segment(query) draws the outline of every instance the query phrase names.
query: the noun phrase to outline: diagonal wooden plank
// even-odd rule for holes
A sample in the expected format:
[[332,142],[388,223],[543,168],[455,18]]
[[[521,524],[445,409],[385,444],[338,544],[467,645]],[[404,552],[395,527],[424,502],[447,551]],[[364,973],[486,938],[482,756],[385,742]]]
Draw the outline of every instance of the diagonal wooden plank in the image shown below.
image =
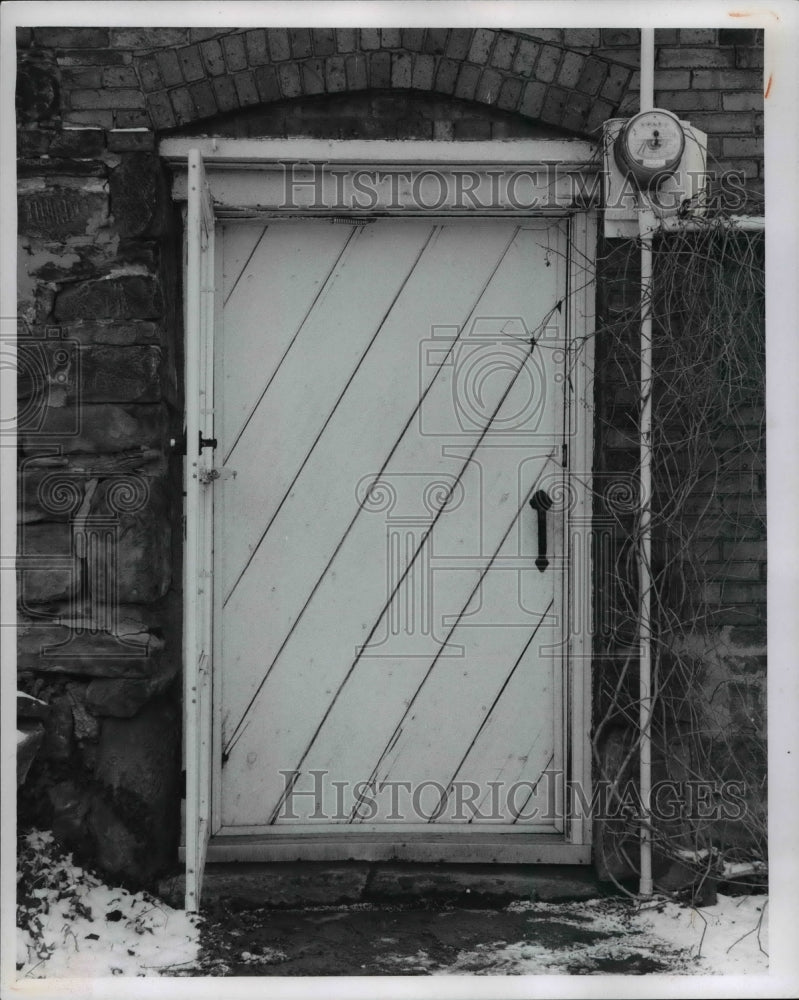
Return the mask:
[[[224,404],[219,410],[216,432],[220,453],[225,461],[267,386],[281,367],[310,309],[329,286],[331,275],[357,237],[351,230],[315,221],[292,226],[282,221],[271,223],[242,274],[238,290],[223,309],[221,328],[217,337],[216,382]],[[249,223],[225,226],[225,231],[231,230],[237,243],[241,243],[240,229],[247,233],[258,232],[262,227]],[[227,255],[227,237],[223,249]]]

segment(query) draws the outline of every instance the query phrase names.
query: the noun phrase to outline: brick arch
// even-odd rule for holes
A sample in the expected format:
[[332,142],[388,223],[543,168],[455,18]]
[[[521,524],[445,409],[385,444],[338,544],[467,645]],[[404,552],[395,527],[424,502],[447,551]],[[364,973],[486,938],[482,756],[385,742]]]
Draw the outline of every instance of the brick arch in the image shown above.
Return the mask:
[[152,128],[161,132],[225,114],[283,100],[373,90],[433,92],[523,116],[575,134],[593,136],[604,120],[615,115],[630,87],[632,71],[629,66],[519,32],[488,29],[360,29],[259,28],[213,31],[187,45],[163,48],[134,56],[133,65],[146,100],[146,109]]

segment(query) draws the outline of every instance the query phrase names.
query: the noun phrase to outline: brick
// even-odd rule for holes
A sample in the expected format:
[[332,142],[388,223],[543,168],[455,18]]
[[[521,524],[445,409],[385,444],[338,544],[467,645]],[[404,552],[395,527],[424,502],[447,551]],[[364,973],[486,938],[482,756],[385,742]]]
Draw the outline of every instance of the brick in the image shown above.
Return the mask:
[[611,47],[626,46],[636,46],[640,44],[640,35],[638,29],[602,29],[601,33],[602,45]]
[[608,71],[607,64],[600,60],[593,58],[588,58],[584,63],[578,80],[576,86],[579,91],[593,95],[597,93],[604,82]]
[[197,111],[192,97],[187,87],[173,89],[169,93],[169,97],[178,123],[183,124],[193,121],[196,116]]
[[266,64],[269,59],[268,55],[266,33],[264,29],[259,28],[246,31],[244,35],[247,59],[249,66],[258,66]]
[[736,582],[761,582],[761,564],[757,562],[749,562],[728,560],[722,562],[704,561],[702,567],[707,579],[722,582],[722,587],[727,581]]
[[75,66],[94,65],[98,66],[111,65],[125,65],[131,62],[131,53],[104,49],[78,49],[76,50],[60,50],[56,52],[56,61],[59,66]]
[[110,44],[112,48],[133,49],[139,48],[146,49],[172,47],[186,44],[189,40],[187,28],[179,28],[162,27],[158,28],[110,28]]
[[108,133],[108,147],[111,152],[119,152],[149,151],[155,149],[155,135],[150,131],[135,131],[113,130]]
[[406,28],[402,29],[401,40],[402,47],[417,52],[421,52],[424,41],[424,28]]
[[320,59],[308,59],[302,65],[302,73],[303,89],[304,93],[310,95],[324,93],[324,62]]
[[354,53],[346,57],[346,72],[349,89],[354,90],[366,89],[368,87],[367,70],[367,61],[366,56],[361,53]]
[[392,88],[407,89],[411,88],[412,78],[412,56],[407,53],[392,53],[391,70],[391,84]]
[[[81,67],[61,70],[61,90],[83,88],[98,88],[102,86],[102,78],[103,70],[99,67]],[[138,81],[134,75],[133,85],[138,85]],[[123,71],[130,68],[126,67],[118,67]]]
[[429,54],[421,53],[416,55],[414,61],[411,86],[415,89],[426,90],[432,90],[435,71],[435,57]]
[[325,80],[326,88],[329,93],[341,92],[346,90],[346,82],[345,61],[343,56],[329,56],[325,61]]
[[562,121],[568,103],[571,97],[568,91],[553,86],[549,87],[540,116],[543,121],[551,124],[560,125]]
[[759,136],[753,136],[751,137],[736,137],[724,138],[722,144],[722,150],[725,157],[763,157],[763,138]]
[[468,55],[469,61],[481,65],[485,65],[488,61],[492,45],[493,45],[496,33],[488,29],[481,28],[475,30],[469,50]]
[[[34,131],[28,130],[17,131],[17,155],[21,157],[35,157],[47,153],[50,146],[50,133],[37,130]],[[94,134],[103,134],[96,130],[87,130]],[[52,135],[54,139],[58,133]],[[67,131],[66,135],[72,134]]]
[[267,32],[269,50],[272,60],[276,62],[286,60],[291,57],[291,52],[288,31],[282,28],[270,28]]
[[227,76],[220,76],[213,79],[211,84],[219,109],[222,113],[239,109],[239,101],[235,86],[231,78]]
[[228,70],[234,73],[239,72],[247,68],[247,55],[245,49],[245,41],[243,35],[238,33],[226,36],[222,39],[221,44]]
[[312,31],[313,50],[316,56],[326,56],[335,53],[336,49],[336,42],[334,30],[330,28],[314,28]]
[[630,78],[630,71],[623,66],[611,65],[609,69],[608,77],[600,92],[601,97],[611,102],[616,102],[620,100],[624,93]]
[[520,107],[519,109],[522,114],[532,118],[536,118],[540,117],[543,107],[546,94],[547,88],[543,83],[536,81],[529,83],[525,86]]
[[465,29],[457,28],[451,30],[447,44],[446,55],[455,60],[465,59],[470,48],[472,35],[472,29]]
[[227,72],[221,46],[218,40],[212,39],[199,44],[204,64],[209,74],[213,76],[219,76]]
[[255,81],[254,75],[252,71],[245,71],[234,75],[233,79],[240,106],[245,107],[259,103],[259,96]]
[[656,87],[656,91],[679,90],[690,88],[691,83],[691,74],[689,70],[659,70],[656,74],[655,83]]
[[514,72],[521,75],[528,76],[532,76],[535,63],[542,46],[538,43],[527,39],[522,39],[519,44],[518,50],[514,59],[513,68]]
[[380,30],[381,47],[386,48],[397,48],[401,47],[401,30],[398,28],[384,28]]
[[30,47],[32,40],[32,28],[28,27],[17,27],[15,32],[16,38],[16,45],[17,49],[24,49]]
[[764,65],[764,53],[763,49],[756,49],[755,48],[737,48],[735,54],[735,63],[736,67],[744,69],[762,69]]
[[221,33],[220,28],[189,28],[189,41],[192,43],[204,41],[210,38],[217,38]]
[[77,110],[90,109],[144,108],[144,95],[138,90],[121,88],[110,90],[103,89],[91,90],[75,90],[70,95],[70,103],[72,108]]
[[752,133],[754,129],[754,117],[752,113],[740,112],[736,113],[697,113],[693,115],[690,122],[707,133]]
[[110,88],[130,88],[139,86],[139,81],[132,66],[122,66],[120,67],[105,67],[102,71],[102,86]]
[[436,120],[433,124],[433,138],[438,141],[452,141],[454,138],[454,123],[451,121]]
[[292,57],[296,59],[305,58],[312,55],[312,50],[310,30],[306,28],[293,28],[288,30],[289,39]]
[[353,52],[358,49],[358,29],[352,28],[335,28],[337,51],[344,53]]
[[176,86],[183,84],[183,76],[177,54],[174,50],[164,50],[166,51],[156,53],[155,58],[162,78],[167,87]]
[[468,64],[461,65],[455,89],[455,96],[461,99],[470,100],[474,99],[478,82],[480,75],[480,71],[478,67]]
[[302,92],[302,89],[298,67],[293,63],[281,64],[278,68],[278,75],[282,94],[286,98],[298,97]]
[[502,75],[494,69],[488,69],[483,71],[479,81],[475,96],[478,101],[484,104],[491,105],[497,102],[503,81]]
[[391,54],[387,51],[371,52],[369,59],[369,80],[371,88],[389,88],[391,80]]
[[759,90],[762,86],[762,74],[755,71],[745,70],[714,70],[694,70],[692,74],[692,86],[701,89],[716,89],[721,91],[730,90]]
[[666,69],[671,68],[700,68],[707,69],[733,67],[734,63],[734,56],[731,51],[724,49],[693,49],[662,47],[657,54],[657,67]]
[[536,66],[535,73],[536,79],[546,82],[552,82],[556,77],[562,54],[562,50],[550,45],[545,45],[542,49]]
[[52,140],[49,144],[49,156],[54,157],[62,156],[89,157],[95,157],[100,155],[105,147],[105,138],[102,131],[95,129],[68,129],[54,134]]
[[760,90],[753,92],[747,92],[743,91],[730,93],[721,94],[722,106],[725,111],[761,111],[764,106],[764,100],[762,92]]
[[724,602],[735,604],[739,603],[744,604],[762,603],[766,601],[767,589],[766,584],[761,582],[731,582],[727,584],[726,580],[722,585],[722,594]]
[[441,55],[445,53],[448,39],[448,29],[444,28],[428,28],[425,36],[424,49],[425,52],[433,55]]
[[538,39],[546,43],[550,43],[559,46],[563,45],[563,29],[536,29],[528,33],[533,35]]
[[66,287],[57,294],[53,310],[54,318],[59,322],[72,322],[80,320],[108,318],[115,319],[156,319],[162,315],[163,303],[159,286],[155,278],[143,275],[124,275],[118,277],[77,282]]
[[281,93],[276,70],[274,66],[267,65],[256,68],[255,73],[255,81],[259,96],[262,102],[272,102],[281,99]]
[[443,94],[451,94],[454,92],[460,66],[459,62],[445,58],[439,60],[436,74],[435,89]]
[[147,109],[149,113],[152,124],[156,129],[162,129],[174,127],[177,123],[170,101],[165,92],[148,95],[147,100]]
[[500,109],[509,111],[516,110],[520,101],[523,83],[521,81],[512,78],[508,78],[503,82],[497,102],[497,105]]
[[588,95],[573,93],[567,102],[561,120],[561,127],[579,133],[586,131],[586,125],[591,109],[592,101]]
[[572,89],[576,87],[586,63],[586,58],[578,53],[570,52],[566,52],[563,57],[558,77],[558,84],[563,87]]
[[151,128],[151,122],[145,110],[121,110],[114,112],[114,127],[123,129],[134,128]]
[[106,48],[109,43],[109,32],[107,28],[80,27],[43,27],[34,29],[34,39],[36,46],[47,48]]
[[378,50],[381,44],[380,29],[360,29],[360,48],[365,51]]
[[687,46],[699,45],[706,46],[716,46],[716,29],[679,29],[679,39],[680,45]]
[[595,48],[600,46],[601,42],[600,29],[565,29],[563,35],[563,45],[569,48]]
[[178,49],[176,54],[181,68],[184,79],[188,82],[199,80],[206,76],[198,45],[195,44],[187,47]]
[[454,122],[454,138],[464,140],[485,140],[491,138],[491,123],[489,119],[473,117],[465,117]]
[[137,64],[137,69],[142,89],[147,93],[163,89],[164,85],[156,60],[151,57],[139,60]]
[[666,108],[675,112],[694,111],[711,111],[718,108],[722,95],[714,91],[678,90],[680,91],[656,90],[656,100],[659,106]]
[[499,32],[496,38],[493,51],[491,55],[490,64],[499,69],[510,70],[513,64],[513,60],[518,42],[517,37],[507,32]]

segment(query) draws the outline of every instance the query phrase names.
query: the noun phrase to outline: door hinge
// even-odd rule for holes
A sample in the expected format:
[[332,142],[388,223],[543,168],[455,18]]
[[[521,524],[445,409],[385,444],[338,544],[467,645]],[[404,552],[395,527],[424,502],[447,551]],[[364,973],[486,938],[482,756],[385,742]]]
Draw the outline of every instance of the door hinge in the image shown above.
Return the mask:
[[565,468],[568,466],[568,446],[565,442],[562,445],[562,467]]
[[198,434],[199,440],[199,445],[198,450],[200,453],[204,447],[210,447],[214,450],[217,446],[217,438],[203,438],[201,430]]
[[[218,443],[216,438],[203,438],[201,430],[198,434],[198,455],[206,447],[216,448]],[[184,429],[180,441],[180,454],[187,456],[187,435]],[[172,448],[177,448],[179,442],[173,438],[169,441]]]

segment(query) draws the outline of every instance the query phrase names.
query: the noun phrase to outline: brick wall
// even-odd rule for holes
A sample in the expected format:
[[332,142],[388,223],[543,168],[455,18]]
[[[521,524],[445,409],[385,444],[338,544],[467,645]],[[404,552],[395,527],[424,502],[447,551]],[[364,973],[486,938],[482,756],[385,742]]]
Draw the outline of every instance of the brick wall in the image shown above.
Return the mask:
[[[104,868],[144,882],[173,860],[179,800],[180,533],[180,462],[169,442],[179,438],[182,421],[179,222],[168,199],[169,179],[155,154],[159,137],[181,131],[229,135],[474,139],[566,134],[597,138],[603,120],[637,110],[637,30],[341,29],[38,28],[18,31],[18,132],[21,385],[20,514],[21,684],[51,704],[42,749],[26,804],[71,844],[87,848]],[[695,29],[657,32],[656,99],[707,132],[712,170],[737,172],[750,209],[757,212],[762,194],[762,38],[757,32]],[[761,534],[715,540],[710,589],[726,645],[715,661],[726,678],[743,655],[755,687],[761,683],[764,609]],[[600,342],[599,407],[618,406],[616,431],[599,440],[597,473],[622,471],[632,415],[628,388],[612,385],[613,360]],[[731,608],[746,609],[749,619],[725,620]],[[613,288],[607,268],[600,284]],[[760,419],[752,407],[752,434]]]

